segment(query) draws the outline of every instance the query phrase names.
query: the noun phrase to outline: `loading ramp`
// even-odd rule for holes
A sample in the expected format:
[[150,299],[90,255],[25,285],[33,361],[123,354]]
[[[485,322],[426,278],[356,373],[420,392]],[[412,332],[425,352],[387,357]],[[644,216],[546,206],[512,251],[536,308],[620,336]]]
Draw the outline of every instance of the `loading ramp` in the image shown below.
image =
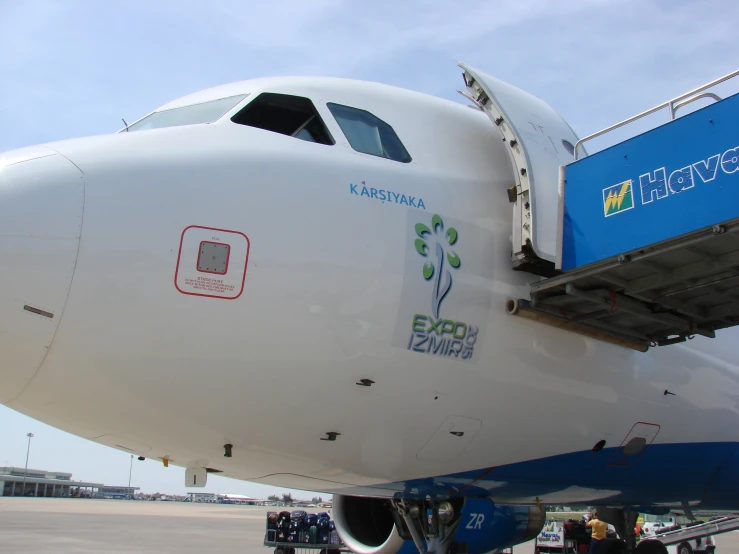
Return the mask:
[[739,518],[735,517],[724,517],[722,518],[717,518],[708,522],[700,523],[673,531],[659,534],[653,537],[649,537],[642,539],[643,541],[654,540],[658,541],[667,546],[678,544],[715,535],[734,531],[739,529]]
[[[739,70],[578,141],[565,121],[541,100],[463,64],[466,95],[488,114],[509,147],[517,182],[507,193],[513,206],[512,267],[547,277],[531,285],[530,299],[509,299],[508,312],[639,350],[678,343],[698,335],[714,338],[717,330],[739,325],[739,93],[723,99],[708,90],[738,75]],[[663,109],[669,110],[669,122],[590,156],[582,143]],[[676,119],[676,111],[694,100],[713,100],[708,106]]]

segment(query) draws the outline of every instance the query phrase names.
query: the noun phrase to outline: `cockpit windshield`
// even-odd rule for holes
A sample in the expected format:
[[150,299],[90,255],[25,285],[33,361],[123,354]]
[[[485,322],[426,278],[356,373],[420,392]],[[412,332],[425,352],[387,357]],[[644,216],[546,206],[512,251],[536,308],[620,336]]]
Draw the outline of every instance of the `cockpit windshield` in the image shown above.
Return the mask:
[[124,129],[122,132],[146,130],[177,126],[210,123],[217,120],[248,96],[248,94],[242,94],[214,100],[203,102],[186,106],[158,111],[154,112]]

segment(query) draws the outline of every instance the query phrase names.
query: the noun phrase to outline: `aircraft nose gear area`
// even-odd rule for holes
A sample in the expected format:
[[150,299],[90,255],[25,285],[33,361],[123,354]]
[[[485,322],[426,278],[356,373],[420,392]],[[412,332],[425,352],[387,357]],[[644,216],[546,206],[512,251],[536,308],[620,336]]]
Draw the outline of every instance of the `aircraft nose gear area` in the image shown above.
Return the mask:
[[448,554],[461,519],[461,511],[464,501],[456,501],[428,502],[408,500],[392,500],[393,513],[400,536],[406,540],[412,539],[420,554],[434,553],[439,554]]

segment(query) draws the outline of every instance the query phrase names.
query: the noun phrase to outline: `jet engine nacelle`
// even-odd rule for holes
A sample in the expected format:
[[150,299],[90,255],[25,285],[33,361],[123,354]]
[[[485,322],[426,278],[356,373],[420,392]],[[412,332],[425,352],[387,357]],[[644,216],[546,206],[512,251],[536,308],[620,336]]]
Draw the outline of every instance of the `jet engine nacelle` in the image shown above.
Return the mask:
[[[533,539],[540,533],[546,518],[546,512],[536,507],[516,506],[496,506],[490,499],[466,499],[454,541],[466,543],[469,554],[478,554],[519,544]],[[396,528],[388,499],[354,497],[335,494],[333,498],[333,517],[341,539],[351,551],[357,554],[395,554],[401,552],[418,552],[413,542],[403,540]]]

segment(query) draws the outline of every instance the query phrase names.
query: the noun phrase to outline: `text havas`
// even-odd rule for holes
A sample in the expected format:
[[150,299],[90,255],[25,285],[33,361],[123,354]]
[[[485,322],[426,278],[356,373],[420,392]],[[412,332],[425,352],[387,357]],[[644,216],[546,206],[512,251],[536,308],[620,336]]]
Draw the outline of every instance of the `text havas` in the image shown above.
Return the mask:
[[[707,184],[717,181],[723,181],[722,186],[728,186],[739,174],[739,147],[734,147],[714,154],[669,172],[665,166],[661,167],[649,172],[639,175],[636,199],[640,199],[640,205],[645,206],[652,203],[686,191],[695,190],[696,185]],[[607,187],[602,190],[603,209],[605,217],[628,211],[636,206],[632,185],[635,181],[631,179]]]

